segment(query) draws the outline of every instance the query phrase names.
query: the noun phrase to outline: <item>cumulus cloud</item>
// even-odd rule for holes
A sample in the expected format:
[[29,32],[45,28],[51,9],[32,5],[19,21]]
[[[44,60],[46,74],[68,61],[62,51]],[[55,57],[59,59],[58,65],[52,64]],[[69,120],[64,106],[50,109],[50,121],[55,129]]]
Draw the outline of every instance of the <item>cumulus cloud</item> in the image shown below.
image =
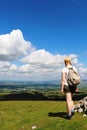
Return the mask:
[[49,52],[44,49],[37,50],[32,44],[30,41],[26,41],[23,36],[22,32],[19,30],[13,30],[12,32],[8,34],[0,35],[0,79],[5,79],[29,80],[59,80],[61,77],[61,70],[63,66],[64,68],[64,58],[68,56],[71,58],[73,65],[75,65],[80,73],[82,77],[82,78],[87,77],[84,75],[87,75],[87,69],[86,67],[85,69],[83,64],[78,62],[78,56],[75,54],[65,55],[67,54],[62,55],[58,54],[55,55]]
[[[45,79],[49,78],[50,79],[60,79],[61,75],[60,77],[62,67],[64,66],[64,58],[68,55],[58,55],[60,54],[55,55],[50,53],[43,49],[39,50],[36,50],[31,53],[28,55],[22,58],[21,61],[26,65],[24,65],[20,67],[20,71],[24,73],[28,73],[34,77],[36,76],[36,79],[38,74],[39,79],[43,78]],[[72,54],[68,56],[72,59],[73,64],[77,64],[78,63],[77,56],[77,55]]]
[[0,60],[4,61],[5,59],[5,61],[8,60],[6,61],[14,60],[24,55],[28,55],[27,54],[35,49],[35,47],[33,47],[30,41],[25,41],[25,38],[24,40],[23,35],[21,31],[19,30],[14,30],[9,34],[0,35]]

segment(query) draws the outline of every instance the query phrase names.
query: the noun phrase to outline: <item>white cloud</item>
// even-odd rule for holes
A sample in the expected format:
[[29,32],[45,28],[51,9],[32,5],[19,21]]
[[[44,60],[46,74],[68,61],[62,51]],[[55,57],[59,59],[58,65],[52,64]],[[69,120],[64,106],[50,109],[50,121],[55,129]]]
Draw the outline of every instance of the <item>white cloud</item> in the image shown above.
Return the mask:
[[[29,73],[31,77],[31,74],[33,78],[36,77],[36,78],[38,77],[40,79],[56,79],[58,80],[61,76],[60,77],[61,73],[61,70],[64,65],[64,58],[68,55],[58,55],[60,54],[54,55],[52,54],[43,49],[39,50],[34,51],[28,55],[21,59],[21,61],[26,65],[21,66],[20,71],[21,69],[21,72],[25,73]],[[73,64],[77,64],[78,60],[77,61],[77,56],[73,54],[69,55],[70,58],[71,56],[71,58],[73,62]]]
[[[35,47],[33,47],[30,41],[25,41],[25,40],[21,31],[19,30],[14,30],[9,34],[0,35],[0,79],[6,79],[29,80],[57,80],[61,78],[61,72],[62,68],[64,65],[64,59],[67,55],[65,54],[63,55],[57,54],[55,55],[49,52],[44,49],[36,50]],[[79,71],[81,75],[82,78],[85,78],[87,74],[87,68],[84,68],[84,64],[78,62],[78,56],[74,54],[72,54],[68,55],[71,58],[73,65],[75,65]],[[21,64],[18,63],[22,62],[21,63]]]
[[0,60],[13,60],[18,58],[22,56],[27,54],[35,49],[35,47],[33,47],[30,41],[26,41],[24,40],[22,32],[19,30],[14,30],[9,34],[0,35]]

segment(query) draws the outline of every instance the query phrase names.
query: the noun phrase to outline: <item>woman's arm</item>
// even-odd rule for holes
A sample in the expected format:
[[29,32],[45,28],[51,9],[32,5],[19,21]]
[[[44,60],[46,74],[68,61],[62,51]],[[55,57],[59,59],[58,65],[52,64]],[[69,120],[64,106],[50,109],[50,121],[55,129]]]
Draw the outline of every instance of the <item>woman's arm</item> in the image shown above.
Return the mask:
[[61,93],[64,94],[64,87],[65,77],[65,73],[62,73],[61,78]]

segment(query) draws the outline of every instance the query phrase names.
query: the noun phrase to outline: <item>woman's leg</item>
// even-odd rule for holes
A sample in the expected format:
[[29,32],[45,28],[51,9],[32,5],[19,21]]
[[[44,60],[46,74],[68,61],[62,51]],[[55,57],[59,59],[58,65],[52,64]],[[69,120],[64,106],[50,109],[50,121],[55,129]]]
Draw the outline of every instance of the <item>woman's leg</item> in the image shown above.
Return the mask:
[[[72,101],[72,111],[75,107],[73,100]],[[71,98],[72,98],[74,94],[71,94]]]
[[70,93],[66,93],[66,101],[67,111],[68,115],[71,115],[71,111],[73,108],[73,107],[72,94]]

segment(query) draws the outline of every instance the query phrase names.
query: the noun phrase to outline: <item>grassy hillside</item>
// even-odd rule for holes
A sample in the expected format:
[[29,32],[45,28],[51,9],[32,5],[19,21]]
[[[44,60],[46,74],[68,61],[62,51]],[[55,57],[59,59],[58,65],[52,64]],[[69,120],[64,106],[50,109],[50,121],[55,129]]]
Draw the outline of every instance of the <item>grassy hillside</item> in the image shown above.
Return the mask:
[[[65,97],[59,93],[61,92],[56,90],[51,90],[49,91],[36,91],[15,93],[5,92],[5,91],[0,93],[0,130],[32,130],[32,126],[36,126],[35,130],[78,130],[87,129],[87,117],[83,117],[83,114],[81,113],[75,113],[75,116],[70,120],[68,120],[64,117],[66,117],[66,108]],[[85,89],[81,90],[80,89],[78,93],[74,95],[74,100],[76,104],[78,101],[79,100],[86,96],[87,96],[87,90]]]
[[[34,130],[78,130],[87,129],[87,117],[84,118],[82,115],[82,113],[75,113],[75,114],[71,120],[67,120],[65,117],[66,113],[66,107],[65,101],[0,101],[0,130],[32,130],[32,126],[36,126],[36,129]],[[75,103],[77,102],[76,100]]]

